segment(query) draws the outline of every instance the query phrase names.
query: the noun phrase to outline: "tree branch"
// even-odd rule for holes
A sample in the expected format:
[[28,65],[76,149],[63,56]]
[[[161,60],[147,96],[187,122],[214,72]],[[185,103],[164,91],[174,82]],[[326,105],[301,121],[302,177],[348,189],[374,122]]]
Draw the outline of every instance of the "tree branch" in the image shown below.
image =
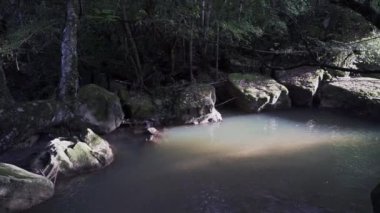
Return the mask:
[[318,67],[324,69],[332,69],[337,70],[354,73],[359,74],[376,74],[380,73],[380,70],[376,70],[360,69],[346,68],[328,64],[314,63],[302,62],[304,63],[301,63],[287,67],[272,66],[270,65],[265,64],[265,68],[266,67],[273,70],[290,70],[295,69],[301,67],[307,66],[312,67]]

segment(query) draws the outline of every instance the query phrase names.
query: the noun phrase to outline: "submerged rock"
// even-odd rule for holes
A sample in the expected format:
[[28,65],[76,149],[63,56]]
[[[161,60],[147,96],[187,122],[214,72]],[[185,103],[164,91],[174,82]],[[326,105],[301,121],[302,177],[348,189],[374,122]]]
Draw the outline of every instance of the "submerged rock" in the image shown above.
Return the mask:
[[216,110],[215,106],[216,100],[215,88],[213,86],[205,84],[195,84],[185,88],[178,94],[174,108],[175,114],[177,118],[181,123],[188,124],[201,124],[218,122],[222,121],[222,117],[220,113]]
[[146,129],[146,133],[147,132],[149,136],[146,140],[146,141],[154,143],[160,143],[163,137],[163,132],[158,130],[157,129],[153,127],[150,127]]
[[278,81],[282,84],[286,86],[289,91],[290,97],[294,105],[299,106],[312,106],[313,100],[324,74],[324,71],[320,69],[311,67],[301,67],[296,69],[283,71],[276,71],[275,76]]
[[340,78],[332,81],[324,85],[321,89],[320,100],[321,98],[321,107],[326,108],[331,108],[349,110],[358,113],[358,114],[368,116],[372,118],[380,118],[380,79],[370,78],[356,77],[358,78]]
[[47,148],[47,150],[39,155],[32,164],[32,170],[37,173],[41,173],[50,178],[54,179],[58,174],[62,174],[68,176],[97,170],[107,166],[113,162],[113,152],[108,142],[103,139],[92,131],[89,128],[82,141],[78,141],[66,140],[62,138],[58,138],[51,141]]
[[27,171],[12,165],[8,164],[0,163],[0,210],[11,211],[19,211],[27,209],[40,203],[48,199],[53,196],[54,192],[54,184],[48,179],[44,177]]
[[91,84],[81,88],[79,92],[79,101],[80,103],[77,112],[77,116],[80,117],[82,122],[88,127],[99,133],[109,133],[113,131],[120,126],[124,118],[124,114],[122,108],[119,97],[116,95],[96,85]]
[[273,79],[262,75],[256,74],[247,74],[233,73],[228,76],[228,90],[231,96],[236,99],[237,107],[246,112],[259,112],[264,110],[279,109],[290,108],[291,103],[289,96],[289,92],[286,87],[280,84]]

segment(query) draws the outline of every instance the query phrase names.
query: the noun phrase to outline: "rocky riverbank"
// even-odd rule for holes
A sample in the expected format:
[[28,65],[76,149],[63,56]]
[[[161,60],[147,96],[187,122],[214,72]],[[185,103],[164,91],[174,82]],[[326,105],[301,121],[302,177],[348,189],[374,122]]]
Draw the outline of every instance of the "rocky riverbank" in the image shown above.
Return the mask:
[[[15,145],[10,146],[4,142],[0,143],[1,150],[20,149],[30,148],[28,154],[23,156],[23,169],[7,164],[0,164],[0,206],[4,209],[12,211],[25,209],[38,204],[51,197],[54,192],[54,184],[58,176],[72,176],[104,168],[112,163],[114,157],[110,144],[98,135],[109,133],[120,127],[123,123],[136,124],[142,124],[144,128],[151,128],[157,125],[192,125],[222,122],[222,116],[216,108],[216,97],[220,97],[224,100],[230,100],[235,109],[248,113],[257,113],[265,111],[287,109],[291,107],[316,107],[347,111],[371,119],[380,119],[380,80],[375,78],[353,77],[333,77],[325,71],[309,67],[304,67],[294,70],[277,72],[274,78],[255,73],[246,74],[242,73],[230,73],[224,82],[215,89],[211,84],[195,84],[184,86],[175,86],[171,88],[161,88],[151,92],[129,91],[121,86],[108,91],[96,85],[87,85],[80,90],[77,104],[74,108],[71,126],[67,127],[57,126],[51,129],[42,129],[39,134],[35,134],[28,137],[15,137],[24,139],[15,141]],[[51,103],[36,103],[14,110],[0,109],[0,119],[11,121],[15,119],[8,117],[15,113],[24,113],[29,120],[24,120],[23,130],[13,126],[15,135],[22,135],[25,128],[40,124],[35,122],[36,108],[41,105],[51,106]],[[47,142],[37,150],[31,148],[40,142],[42,137]]]

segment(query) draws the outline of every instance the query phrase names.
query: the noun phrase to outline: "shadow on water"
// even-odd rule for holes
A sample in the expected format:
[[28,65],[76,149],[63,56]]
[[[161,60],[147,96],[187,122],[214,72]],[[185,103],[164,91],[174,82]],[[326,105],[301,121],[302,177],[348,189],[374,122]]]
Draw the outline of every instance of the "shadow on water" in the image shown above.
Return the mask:
[[116,151],[116,160],[111,166],[99,172],[69,180],[63,180],[58,184],[55,198],[27,212],[212,212],[271,212],[275,213],[320,212],[371,212],[370,192],[377,183],[380,175],[380,128],[371,123],[341,116],[328,112],[319,112],[311,110],[294,110],[278,113],[269,113],[256,115],[228,116],[222,124],[193,127],[174,127],[166,130],[164,140],[158,145],[143,143],[143,139],[132,135],[126,130],[122,129],[107,137]]

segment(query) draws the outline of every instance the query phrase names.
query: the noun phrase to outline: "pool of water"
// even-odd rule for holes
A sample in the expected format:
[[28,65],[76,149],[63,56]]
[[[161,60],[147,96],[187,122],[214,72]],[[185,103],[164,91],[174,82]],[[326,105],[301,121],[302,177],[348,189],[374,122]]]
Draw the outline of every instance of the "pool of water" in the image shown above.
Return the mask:
[[50,200],[28,211],[32,213],[37,212],[56,213],[89,212],[93,213],[152,212],[205,212],[209,213],[230,212],[316,213],[321,212],[356,212],[360,213],[371,212],[370,192],[380,181],[380,125],[328,112],[309,110],[293,110],[280,112],[251,115],[230,115],[220,124],[186,127],[166,128],[161,144],[144,143],[142,138],[132,135],[127,129],[121,129],[107,137],[114,148],[116,156],[115,162],[109,167],[98,172],[68,180],[61,180],[56,187],[56,195]]

